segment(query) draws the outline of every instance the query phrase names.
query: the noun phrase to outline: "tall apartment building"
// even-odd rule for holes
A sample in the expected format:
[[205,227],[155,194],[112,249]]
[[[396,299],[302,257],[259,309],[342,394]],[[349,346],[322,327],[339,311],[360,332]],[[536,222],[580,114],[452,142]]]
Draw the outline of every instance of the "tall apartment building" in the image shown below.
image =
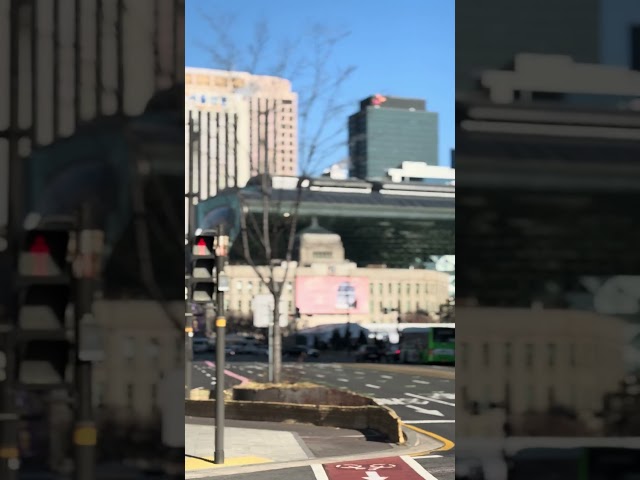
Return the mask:
[[[193,172],[194,192],[200,200],[208,199],[228,187],[243,187],[251,177],[267,170],[275,175],[295,175],[297,171],[297,94],[293,92],[290,81],[276,77],[252,75],[245,72],[236,72],[186,67],[185,72],[185,138],[190,139],[190,120],[196,132],[192,141],[185,142],[185,172],[189,172],[189,156],[194,153]],[[189,192],[190,175],[186,175],[185,193]]]
[[385,177],[388,169],[396,167],[404,162],[423,162],[430,165],[438,165],[438,113],[426,111],[426,101],[419,99],[411,99],[374,95],[360,102],[360,110],[349,117],[348,125],[349,131],[349,153],[351,161],[350,173],[352,177],[367,179],[381,179]]

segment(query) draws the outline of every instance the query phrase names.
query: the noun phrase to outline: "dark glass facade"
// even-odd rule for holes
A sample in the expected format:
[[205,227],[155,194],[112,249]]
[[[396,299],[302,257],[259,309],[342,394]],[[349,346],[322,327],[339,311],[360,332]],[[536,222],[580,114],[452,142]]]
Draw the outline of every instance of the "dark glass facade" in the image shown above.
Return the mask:
[[372,105],[366,100],[361,103],[361,110],[349,118],[349,148],[351,167],[350,175],[357,178],[380,179],[384,177],[388,169],[398,167],[403,161],[424,162],[431,165],[438,165],[438,113],[425,111],[424,100],[400,99],[389,98],[380,106]]

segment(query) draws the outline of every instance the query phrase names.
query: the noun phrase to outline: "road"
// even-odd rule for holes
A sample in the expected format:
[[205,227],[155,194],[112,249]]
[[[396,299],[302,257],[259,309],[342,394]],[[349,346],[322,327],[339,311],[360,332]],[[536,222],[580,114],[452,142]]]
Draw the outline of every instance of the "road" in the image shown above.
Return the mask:
[[[308,381],[332,387],[346,389],[375,398],[377,402],[394,410],[407,425],[424,433],[434,434],[440,439],[445,439],[448,450],[427,456],[418,456],[413,459],[433,476],[416,478],[435,478],[439,480],[454,480],[454,449],[451,442],[455,437],[455,393],[452,367],[426,367],[383,364],[332,363],[310,362],[301,363],[286,362],[283,367],[283,379],[291,381]],[[239,383],[242,377],[258,381],[265,381],[267,376],[267,364],[261,359],[235,359],[227,363],[226,387]],[[322,479],[308,467],[297,469],[288,469],[285,476],[282,471],[266,472],[229,476],[236,480],[269,480],[287,477],[292,480],[318,480]],[[199,361],[194,364],[194,387],[211,388],[215,385],[214,371],[210,361]],[[348,478],[339,476],[328,476],[329,480]],[[373,479],[385,477],[381,472],[377,477],[371,474]],[[368,478],[362,475],[353,478]]]

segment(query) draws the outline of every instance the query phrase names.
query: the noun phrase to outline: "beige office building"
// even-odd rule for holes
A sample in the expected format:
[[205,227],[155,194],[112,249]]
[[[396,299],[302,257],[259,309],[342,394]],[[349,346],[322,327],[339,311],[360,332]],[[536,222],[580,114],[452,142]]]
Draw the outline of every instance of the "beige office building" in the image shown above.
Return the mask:
[[574,410],[582,423],[589,428],[597,429],[600,421],[596,414],[602,408],[604,395],[616,389],[624,374],[624,362],[622,352],[625,325],[618,319],[585,311],[457,307],[457,324],[462,324],[456,339],[457,347],[456,379],[457,401],[460,406],[467,406],[476,401],[481,412],[474,416],[468,408],[458,408],[456,434],[466,436],[502,437],[502,426],[505,419],[503,408],[489,408],[491,404],[508,404],[510,408],[510,421],[518,423],[527,412],[546,413],[551,406],[563,406]]
[[[396,321],[398,313],[390,310],[399,308],[402,313],[411,313],[424,310],[436,319],[440,306],[447,302],[449,277],[447,273],[422,269],[399,269],[379,267],[358,268],[356,264],[345,259],[344,248],[340,236],[326,230],[315,223],[297,235],[296,262],[292,262],[288,270],[281,302],[291,319],[296,312],[296,291],[298,280],[304,277],[324,278],[333,276],[347,278],[365,278],[369,287],[367,313],[311,314],[302,314],[296,327],[300,329],[326,324],[350,322],[357,323],[387,323]],[[252,304],[254,296],[269,293],[252,267],[245,265],[230,265],[225,270],[230,280],[230,290],[227,295],[227,307],[231,315],[252,315]],[[283,281],[286,267],[281,265],[274,270],[277,281]],[[263,278],[268,278],[269,273],[267,268],[263,266],[262,272]],[[313,291],[299,292],[305,295],[314,295]],[[386,314],[383,309],[389,310]]]
[[[293,92],[290,81],[276,77],[252,75],[245,72],[231,72],[208,69],[186,67],[185,72],[185,134],[188,139],[189,120],[193,119],[195,127],[200,133],[199,145],[195,144],[193,148],[199,149],[201,160],[194,165],[195,184],[199,199],[203,200],[228,187],[243,187],[249,178],[268,169],[272,174],[293,175],[297,173],[297,150],[298,146],[297,121],[297,94]],[[188,140],[185,144],[185,172],[189,167],[189,155],[193,149]]]

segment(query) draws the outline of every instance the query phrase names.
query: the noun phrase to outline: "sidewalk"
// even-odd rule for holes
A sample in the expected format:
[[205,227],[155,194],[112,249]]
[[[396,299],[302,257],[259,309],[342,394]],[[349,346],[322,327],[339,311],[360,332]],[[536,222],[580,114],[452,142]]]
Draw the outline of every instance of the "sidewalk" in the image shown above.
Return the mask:
[[347,456],[355,458],[370,458],[409,454],[412,450],[421,451],[439,448],[442,444],[434,439],[425,437],[418,440],[414,434],[405,447],[387,443],[373,432],[367,432],[309,425],[265,422],[228,421],[225,427],[225,463],[221,465],[214,464],[215,436],[214,419],[186,417],[185,422],[185,479],[201,478],[218,473],[222,470],[229,473],[257,471],[267,468],[309,465]]

